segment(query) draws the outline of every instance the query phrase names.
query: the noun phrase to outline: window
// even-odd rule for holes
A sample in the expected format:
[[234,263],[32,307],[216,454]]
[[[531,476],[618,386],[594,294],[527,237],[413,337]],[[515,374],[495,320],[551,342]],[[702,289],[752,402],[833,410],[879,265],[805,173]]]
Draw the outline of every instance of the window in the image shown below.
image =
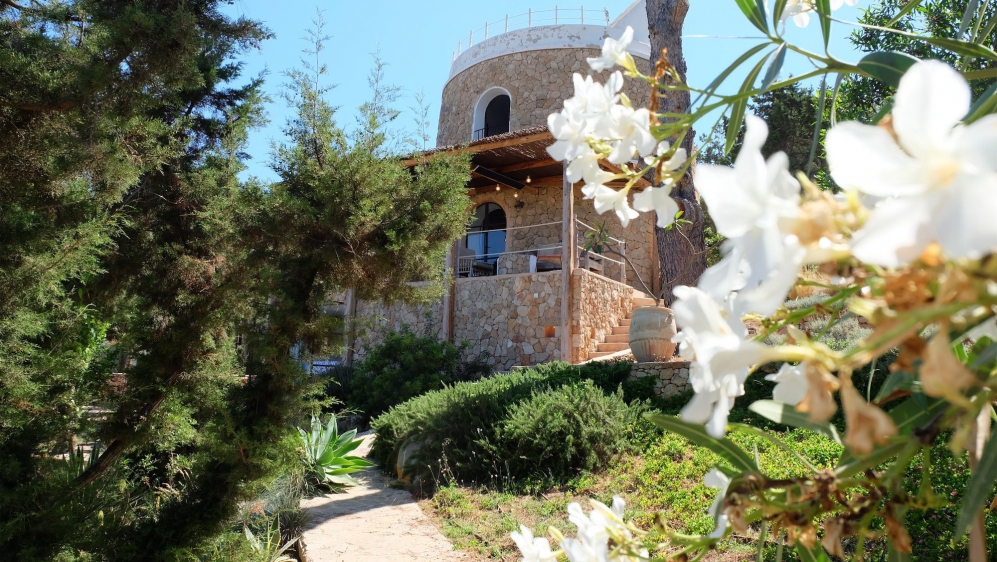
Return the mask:
[[510,132],[511,97],[505,89],[497,87],[492,87],[484,92],[475,106],[473,118],[472,141],[495,135]]
[[465,247],[474,252],[474,261],[480,264],[485,263],[490,264],[494,267],[498,259],[498,254],[505,252],[506,234],[506,215],[502,207],[495,203],[486,203],[476,208],[465,242]]

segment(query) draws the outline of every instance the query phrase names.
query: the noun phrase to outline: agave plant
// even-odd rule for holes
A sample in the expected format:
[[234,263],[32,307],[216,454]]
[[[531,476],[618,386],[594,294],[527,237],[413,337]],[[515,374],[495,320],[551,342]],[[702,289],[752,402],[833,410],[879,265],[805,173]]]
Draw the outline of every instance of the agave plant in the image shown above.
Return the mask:
[[336,417],[332,415],[324,428],[319,417],[313,415],[311,419],[311,428],[310,432],[297,428],[305,453],[305,460],[314,477],[322,484],[334,487],[359,484],[350,474],[360,471],[373,465],[370,461],[356,456],[347,455],[362,444],[362,439],[355,439],[356,429],[339,435]]

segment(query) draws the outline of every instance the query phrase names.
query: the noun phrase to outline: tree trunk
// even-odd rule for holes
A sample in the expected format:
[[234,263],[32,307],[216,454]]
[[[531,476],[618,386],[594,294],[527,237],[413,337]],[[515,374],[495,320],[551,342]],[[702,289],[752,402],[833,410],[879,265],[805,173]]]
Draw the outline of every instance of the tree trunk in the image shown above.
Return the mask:
[[[703,234],[704,215],[693,180],[694,164],[685,177],[674,186],[671,194],[678,202],[683,211],[682,218],[693,223],[681,227],[677,226],[670,230],[656,228],[657,249],[661,268],[661,292],[665,307],[674,301],[672,288],[679,285],[695,285],[706,266],[706,255]],[[661,56],[662,49],[667,49],[667,59],[684,81],[686,76],[686,68],[681,39],[684,20],[689,7],[689,0],[647,0],[647,10],[650,38],[652,68]],[[660,92],[659,113],[683,113],[689,110],[691,101],[689,91]],[[691,156],[693,149],[694,130],[688,132],[681,144]]]

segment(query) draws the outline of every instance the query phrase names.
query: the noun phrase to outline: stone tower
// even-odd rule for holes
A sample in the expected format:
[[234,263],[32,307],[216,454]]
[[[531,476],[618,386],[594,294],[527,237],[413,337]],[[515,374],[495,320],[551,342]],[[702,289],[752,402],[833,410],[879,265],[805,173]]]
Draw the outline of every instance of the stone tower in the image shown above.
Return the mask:
[[[453,60],[449,77],[443,91],[437,139],[437,146],[457,145],[499,134],[547,124],[547,115],[560,110],[563,100],[573,95],[572,74],[576,72],[583,75],[591,73],[585,58],[598,55],[605,37],[620,38],[628,25],[634,29],[634,39],[629,50],[643,73],[649,70],[649,40],[645,0],[637,0],[611,22],[607,10],[556,8],[552,10],[534,11],[489,23],[483,29],[471,33],[461,42]],[[643,83],[628,79],[624,91],[637,107],[646,107],[651,90]],[[599,81],[605,81],[607,73],[593,74]]]

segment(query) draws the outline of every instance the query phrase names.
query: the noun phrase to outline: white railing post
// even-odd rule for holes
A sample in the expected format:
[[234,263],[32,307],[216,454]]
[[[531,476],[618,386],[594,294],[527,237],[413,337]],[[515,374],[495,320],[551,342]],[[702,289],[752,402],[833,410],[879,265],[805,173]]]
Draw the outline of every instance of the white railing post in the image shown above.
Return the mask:
[[532,27],[532,8],[528,9],[528,27]]
[[508,30],[508,24],[509,18],[508,14],[506,14],[505,19],[505,31],[507,34]]
[[581,14],[581,24],[584,24],[584,7],[582,6],[580,10]]
[[469,48],[470,48],[473,42],[473,31],[472,29],[469,33]]
[[556,26],[558,23],[558,8],[555,4],[555,22],[554,22]]
[[605,24],[608,28],[609,24],[609,14],[608,9],[604,9],[605,20]]
[[460,40],[458,46],[458,51],[457,49],[458,56],[462,51],[462,40]]
[[484,37],[486,40],[488,37],[488,23],[486,20],[484,31],[485,34]]

